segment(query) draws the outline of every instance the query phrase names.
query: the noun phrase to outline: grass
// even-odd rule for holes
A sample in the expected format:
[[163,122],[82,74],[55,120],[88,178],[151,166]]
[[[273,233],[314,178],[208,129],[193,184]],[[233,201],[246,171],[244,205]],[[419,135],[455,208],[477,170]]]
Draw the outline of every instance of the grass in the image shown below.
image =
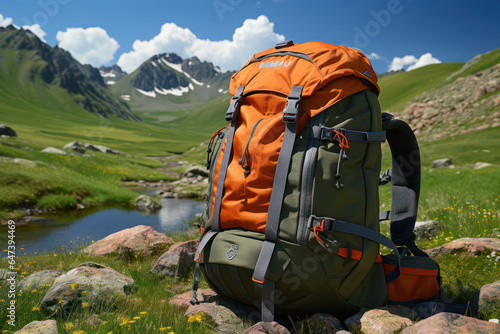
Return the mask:
[[[116,204],[132,207],[132,201],[139,194],[123,187],[122,182],[133,180],[160,181],[172,181],[176,178],[155,169],[162,167],[162,163],[154,160],[137,157],[96,153],[90,153],[90,156],[48,154],[39,152],[40,146],[34,145],[27,141],[19,139],[1,139],[0,144],[0,156],[25,159],[38,162],[36,166],[16,163],[10,160],[0,162],[0,186],[3,190],[0,194],[0,218],[9,218],[24,214],[20,208],[36,206],[45,210],[67,209],[76,207],[77,202],[88,207]],[[18,211],[12,214],[14,210]]]
[[[116,299],[104,307],[93,304],[91,300],[85,301],[80,305],[75,307],[66,319],[56,318],[59,333],[190,333],[211,332],[211,326],[195,319],[186,319],[178,308],[170,305],[166,302],[175,295],[191,289],[191,279],[175,280],[168,278],[163,279],[149,273],[158,257],[151,256],[143,257],[138,261],[127,263],[108,257],[100,257],[90,256],[80,251],[86,246],[86,242],[81,242],[70,249],[61,249],[49,254],[22,255],[16,258],[20,280],[37,271],[55,269],[68,271],[85,262],[92,261],[114,269],[134,279],[134,291],[126,297]],[[30,289],[18,292],[16,300],[16,328],[2,325],[4,333],[12,333],[33,321],[44,321],[48,317],[40,312],[39,306],[50,286],[44,286],[34,291]],[[0,323],[5,324],[8,320],[5,310],[9,301],[7,294],[7,285],[3,281],[0,291]],[[85,323],[92,314],[97,314],[103,323],[95,326]],[[206,283],[201,286],[206,288]]]

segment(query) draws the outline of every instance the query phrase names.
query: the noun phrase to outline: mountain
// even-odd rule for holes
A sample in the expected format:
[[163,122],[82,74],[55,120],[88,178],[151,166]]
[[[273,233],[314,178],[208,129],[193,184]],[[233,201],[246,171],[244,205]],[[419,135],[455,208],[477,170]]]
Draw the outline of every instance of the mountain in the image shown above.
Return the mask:
[[220,68],[206,61],[202,62],[196,57],[184,59],[174,53],[162,53],[151,57],[133,72],[123,77],[110,87],[111,91],[118,97],[128,102],[133,110],[139,112],[151,112],[192,109],[222,95],[226,95],[233,72],[222,72]]
[[29,31],[16,28],[12,25],[5,28],[0,28],[0,67],[6,81],[18,82],[22,89],[11,92],[23,98],[30,86],[37,86],[39,91],[43,87],[50,89],[53,85],[64,89],[76,104],[89,112],[97,114],[105,118],[116,116],[125,119],[140,121],[138,117],[131,112],[127,104],[110,94],[102,77],[97,69],[89,65],[82,65],[72,57],[70,53],[56,46],[52,47],[44,43],[35,35]]
[[112,67],[101,66],[99,69],[100,74],[104,81],[108,86],[113,85],[118,80],[128,74],[122,70],[121,67],[115,64],[116,65],[110,66]]
[[405,72],[404,68],[399,69],[401,70],[393,70],[385,72],[381,74],[377,74],[377,77],[380,79],[384,77],[387,77],[396,74],[400,73]]

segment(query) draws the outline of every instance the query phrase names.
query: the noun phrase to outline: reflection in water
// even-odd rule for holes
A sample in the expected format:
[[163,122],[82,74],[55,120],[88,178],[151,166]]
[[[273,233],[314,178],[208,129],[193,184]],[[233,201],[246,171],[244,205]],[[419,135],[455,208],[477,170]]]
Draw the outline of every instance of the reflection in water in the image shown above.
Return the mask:
[[183,222],[194,219],[196,214],[202,212],[205,206],[205,202],[188,201],[190,200],[171,198],[161,199],[162,207],[158,215],[160,224],[163,232],[173,232],[181,230],[185,227]]
[[[150,226],[161,233],[181,232],[192,227],[187,223],[204,210],[205,203],[186,199],[161,199],[162,207],[158,214],[150,215],[144,215],[136,211],[128,211],[121,209],[110,208],[90,214],[81,218],[81,210],[72,215],[50,217],[56,221],[16,226],[16,249],[24,248],[23,252],[31,254],[36,252],[53,251],[60,246],[70,247],[76,243],[91,243],[92,240],[96,241],[121,230],[139,225],[145,225]],[[0,226],[0,238],[1,256],[6,256],[4,250],[7,244],[7,226]]]

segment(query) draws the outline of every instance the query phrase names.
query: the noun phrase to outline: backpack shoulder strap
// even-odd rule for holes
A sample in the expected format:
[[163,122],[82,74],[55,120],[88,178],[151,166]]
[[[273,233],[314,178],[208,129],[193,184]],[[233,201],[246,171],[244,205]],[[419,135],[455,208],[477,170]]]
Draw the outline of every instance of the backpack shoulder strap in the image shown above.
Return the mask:
[[387,113],[382,113],[382,126],[391,149],[392,157],[392,169],[391,182],[392,202],[390,215],[391,223],[391,238],[397,246],[406,246],[414,255],[423,256],[427,256],[426,253],[417,248],[414,242],[415,236],[413,232],[416,221],[420,189],[421,171],[420,154],[418,144],[415,136],[409,125],[402,120],[396,119],[391,115]]

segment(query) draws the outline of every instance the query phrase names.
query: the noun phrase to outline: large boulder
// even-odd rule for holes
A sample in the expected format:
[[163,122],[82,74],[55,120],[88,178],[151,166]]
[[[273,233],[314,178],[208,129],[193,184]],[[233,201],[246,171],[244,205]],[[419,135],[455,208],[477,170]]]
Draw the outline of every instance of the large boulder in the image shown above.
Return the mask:
[[442,312],[433,316],[423,320],[410,327],[404,329],[401,334],[439,333],[493,333],[500,331],[500,326],[494,323],[480,320],[474,318],[452,313]]
[[414,320],[419,316],[408,308],[401,306],[388,306],[369,310],[364,308],[360,312],[345,320],[345,324],[348,330],[352,332],[360,332],[368,334],[371,333],[394,333],[412,325]]
[[134,201],[135,208],[140,211],[150,212],[158,210],[161,208],[161,203],[150,196],[146,195],[139,195]]
[[55,320],[47,320],[43,321],[34,321],[28,324],[21,329],[21,330],[14,332],[14,334],[58,334],[57,323]]
[[477,255],[482,253],[488,250],[500,251],[500,239],[494,238],[460,238],[452,241],[448,243],[425,251],[430,257],[432,257],[449,254],[454,254],[462,252],[466,252],[470,255]]
[[35,290],[41,287],[51,285],[56,278],[66,273],[61,270],[45,270],[43,271],[36,272],[25,278],[20,281],[18,285],[20,291],[27,289],[29,291]]
[[108,305],[124,297],[131,292],[134,283],[133,279],[120,273],[115,270],[93,262],[89,262],[81,264],[63,275],[59,276],[54,282],[52,286],[47,292],[40,305],[40,310],[47,315],[56,314],[66,318],[70,313],[72,308],[84,301],[96,307]]
[[125,229],[112,234],[90,245],[84,249],[84,252],[99,256],[106,255],[117,255],[123,259],[129,259],[138,253],[142,255],[150,255],[159,254],[165,250],[167,246],[173,243],[173,239],[162,234],[153,229],[151,226],[139,225],[132,228]]
[[9,127],[4,124],[0,124],[0,137],[17,137],[17,135],[15,131],[13,129]]
[[168,276],[175,278],[188,276],[194,264],[193,260],[200,240],[192,240],[190,241],[182,242],[174,245],[158,259],[151,271],[151,273],[157,274],[163,277]]
[[53,147],[48,147],[40,151],[43,153],[54,154],[64,155],[67,155],[67,152],[64,151]]

